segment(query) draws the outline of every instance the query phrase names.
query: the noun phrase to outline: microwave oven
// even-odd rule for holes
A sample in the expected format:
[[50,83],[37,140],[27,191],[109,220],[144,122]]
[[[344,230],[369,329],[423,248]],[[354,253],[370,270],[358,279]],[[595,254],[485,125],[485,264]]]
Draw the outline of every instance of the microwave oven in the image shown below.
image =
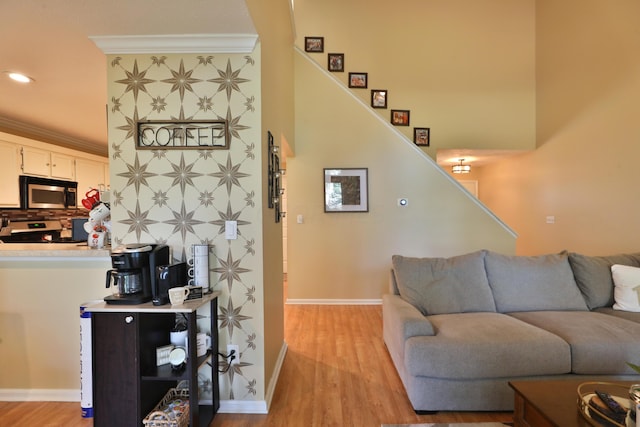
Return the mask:
[[21,209],[67,209],[75,209],[77,204],[77,182],[52,179],[21,175],[19,178]]

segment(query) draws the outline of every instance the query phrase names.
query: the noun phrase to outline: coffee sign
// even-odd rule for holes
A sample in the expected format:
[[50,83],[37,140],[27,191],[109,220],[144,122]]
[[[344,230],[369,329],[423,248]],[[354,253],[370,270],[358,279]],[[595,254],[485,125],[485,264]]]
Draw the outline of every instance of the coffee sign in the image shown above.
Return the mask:
[[137,123],[136,149],[197,149],[201,150],[205,149],[229,149],[229,135],[227,127],[227,123],[224,119],[214,121],[146,121]]

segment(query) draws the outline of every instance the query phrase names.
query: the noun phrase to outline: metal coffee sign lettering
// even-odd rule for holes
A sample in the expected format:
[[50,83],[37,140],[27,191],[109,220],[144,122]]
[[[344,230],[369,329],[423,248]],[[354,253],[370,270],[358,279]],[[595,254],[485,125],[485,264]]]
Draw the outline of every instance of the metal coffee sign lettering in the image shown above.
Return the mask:
[[212,121],[145,121],[137,123],[136,149],[197,149],[201,150],[205,149],[229,149],[229,136],[226,120],[216,120]]

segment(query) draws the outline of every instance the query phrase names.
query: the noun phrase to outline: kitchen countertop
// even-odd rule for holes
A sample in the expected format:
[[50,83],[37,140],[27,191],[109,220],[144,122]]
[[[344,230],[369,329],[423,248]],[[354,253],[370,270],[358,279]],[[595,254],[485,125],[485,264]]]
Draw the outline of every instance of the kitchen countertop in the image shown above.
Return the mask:
[[83,259],[90,260],[95,260],[101,258],[106,259],[110,259],[110,248],[97,249],[89,248],[86,244],[80,243],[0,243],[0,261],[12,261],[16,260],[23,261],[33,260],[46,261],[59,261],[63,258],[69,258],[75,260],[79,260]]

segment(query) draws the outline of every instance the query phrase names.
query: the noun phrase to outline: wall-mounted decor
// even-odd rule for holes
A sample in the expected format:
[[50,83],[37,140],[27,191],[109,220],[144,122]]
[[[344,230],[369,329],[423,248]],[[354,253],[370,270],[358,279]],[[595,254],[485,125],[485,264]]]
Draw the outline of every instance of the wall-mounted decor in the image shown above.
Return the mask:
[[375,90],[371,90],[371,108],[378,108],[387,109],[387,90],[373,89]]
[[305,52],[320,53],[324,52],[324,37],[305,37]]
[[398,126],[409,126],[410,122],[410,110],[395,110],[391,109],[391,124]]
[[368,168],[324,168],[324,212],[368,212]]
[[368,78],[368,73],[354,72],[349,72],[349,88],[367,88]]
[[332,72],[344,72],[344,54],[340,53],[328,53],[328,70]]
[[419,146],[430,146],[430,128],[424,128],[414,127],[413,138],[414,143]]
[[268,162],[268,207],[275,209],[275,222],[279,223],[284,214],[281,210],[281,197],[284,191],[281,185],[281,177],[285,170],[280,169],[279,154],[279,146],[274,145],[274,138],[270,131],[268,131],[268,152],[267,156]]
[[208,149],[229,149],[229,137],[226,120],[214,120],[210,121],[138,121],[136,125],[136,149],[195,149],[199,150]]

